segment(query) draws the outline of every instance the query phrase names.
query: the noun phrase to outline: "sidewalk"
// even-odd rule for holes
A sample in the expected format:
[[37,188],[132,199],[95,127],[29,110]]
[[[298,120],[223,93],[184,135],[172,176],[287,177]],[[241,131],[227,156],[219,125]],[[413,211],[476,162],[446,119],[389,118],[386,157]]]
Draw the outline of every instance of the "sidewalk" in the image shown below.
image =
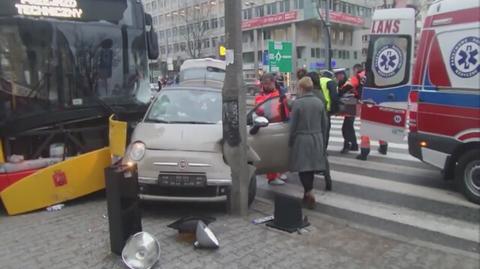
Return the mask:
[[[144,205],[143,220],[144,230],[155,235],[161,244],[161,260],[155,268],[271,268],[457,268],[478,268],[480,260],[471,254],[447,249],[432,248],[411,242],[410,243],[351,227],[348,223],[307,210],[303,211],[312,224],[304,234],[290,234],[268,228],[264,225],[253,225],[250,221],[255,218],[271,214],[274,210],[269,200],[258,199],[254,204],[247,219],[232,217],[222,212],[222,206],[206,205],[183,205],[179,206],[151,204]],[[2,241],[0,248],[0,263],[2,269],[34,268],[126,268],[117,256],[110,254],[107,213],[104,196],[98,194],[78,201],[67,203],[63,210],[55,212],[42,211],[19,216],[7,217],[4,212],[0,213],[0,237]],[[170,229],[165,226],[189,212],[213,216],[218,219],[210,226],[219,239],[221,246],[217,251],[195,250],[190,243],[179,241],[175,230]]]

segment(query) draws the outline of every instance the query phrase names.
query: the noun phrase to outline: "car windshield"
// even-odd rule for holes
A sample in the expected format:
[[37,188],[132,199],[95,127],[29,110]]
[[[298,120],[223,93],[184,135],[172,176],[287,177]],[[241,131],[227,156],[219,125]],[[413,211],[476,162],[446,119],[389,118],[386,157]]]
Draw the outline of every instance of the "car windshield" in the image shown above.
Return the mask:
[[194,89],[167,89],[162,91],[152,104],[144,122],[169,123],[205,124],[220,124],[222,120],[222,108],[221,93],[214,91]]
[[215,80],[220,81],[224,81],[225,77],[225,70],[219,68],[211,67],[199,67],[197,68],[189,68],[181,71],[180,78],[181,81],[200,79]]

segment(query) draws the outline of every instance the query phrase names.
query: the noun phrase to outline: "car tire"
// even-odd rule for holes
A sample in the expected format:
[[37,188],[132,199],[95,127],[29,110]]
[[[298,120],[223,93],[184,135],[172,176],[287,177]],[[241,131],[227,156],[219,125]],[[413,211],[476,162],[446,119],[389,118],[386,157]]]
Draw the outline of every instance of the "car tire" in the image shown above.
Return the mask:
[[[249,208],[255,199],[257,190],[257,179],[256,175],[253,175],[250,181],[248,189],[248,206]],[[229,212],[231,199],[231,191],[230,188],[227,192],[226,208],[227,212]]]
[[456,182],[459,188],[463,193],[469,201],[474,202],[472,203],[480,204],[480,150],[472,150],[463,154],[460,158],[456,167],[455,172],[455,176]]

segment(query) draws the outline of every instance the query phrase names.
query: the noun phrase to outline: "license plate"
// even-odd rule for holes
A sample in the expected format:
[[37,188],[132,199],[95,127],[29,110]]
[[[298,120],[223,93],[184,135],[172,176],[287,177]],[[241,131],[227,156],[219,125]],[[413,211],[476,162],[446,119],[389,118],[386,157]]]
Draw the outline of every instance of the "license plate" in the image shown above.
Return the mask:
[[162,173],[159,175],[158,184],[161,186],[187,187],[204,187],[206,184],[206,175],[202,174],[166,174]]

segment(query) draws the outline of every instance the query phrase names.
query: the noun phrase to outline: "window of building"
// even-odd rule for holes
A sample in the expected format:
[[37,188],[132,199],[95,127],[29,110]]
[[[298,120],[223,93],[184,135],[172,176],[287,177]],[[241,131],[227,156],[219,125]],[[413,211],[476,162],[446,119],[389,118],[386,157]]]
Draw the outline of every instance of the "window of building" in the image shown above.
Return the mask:
[[160,48],[160,52],[161,54],[165,54],[166,52],[165,46],[161,46]]
[[172,45],[168,45],[167,53],[168,51],[168,53],[172,53],[173,51],[173,46]]
[[210,48],[210,41],[209,39],[205,39],[201,42],[203,43],[202,46],[204,48]]
[[206,20],[202,22],[202,29],[205,30],[209,30],[209,22],[210,21]]
[[157,3],[158,2],[154,1],[152,3],[152,9],[155,10],[157,9]]
[[215,37],[211,39],[212,43],[211,41],[212,47],[217,47],[218,42],[218,38]]
[[272,34],[270,30],[264,30],[263,33],[263,39],[266,40],[272,39]]
[[315,49],[316,48],[311,48],[311,58],[316,58]]
[[290,11],[290,0],[283,0],[279,2],[279,11],[282,12],[286,12]]
[[294,8],[297,9],[303,9],[304,7],[304,0],[294,0]]
[[218,28],[218,18],[215,18],[211,19],[211,28],[214,29]]
[[263,5],[261,6],[255,7],[255,17],[263,17],[265,14],[264,10],[264,6]]
[[358,53],[359,52],[355,51],[353,53],[353,58],[356,60],[358,57]]
[[171,37],[171,31],[172,30],[168,29],[166,31],[166,36],[167,38]]
[[225,19],[226,18],[222,17],[220,19],[220,26],[222,29],[225,25]]
[[147,3],[146,6],[146,10],[149,11],[150,11],[151,7],[151,3]]
[[223,43],[225,43],[225,36],[221,36],[220,38],[220,42]]
[[305,55],[304,54],[304,53],[306,49],[305,47],[296,47],[297,58],[299,59],[303,59]]
[[179,29],[179,35],[185,35],[186,31],[186,27],[184,26],[180,26]]
[[323,48],[324,49],[320,49],[320,58],[322,58],[326,57],[327,51],[327,50]]
[[244,20],[248,20],[253,18],[253,13],[252,8],[248,8],[248,9],[243,10],[243,18]]
[[186,49],[186,43],[184,42],[180,44],[180,49],[183,53]]
[[165,35],[165,32],[163,31],[159,31],[159,37],[160,39],[164,39]]
[[267,15],[272,15],[277,13],[277,3],[275,2],[273,3],[267,4]]
[[175,37],[178,35],[178,28],[176,27],[175,26],[172,30],[172,36]]
[[343,44],[345,40],[344,31],[342,30],[341,29],[338,33],[338,39],[341,45],[342,44]]
[[175,53],[179,52],[180,48],[179,49],[179,44],[174,44],[174,51]]

